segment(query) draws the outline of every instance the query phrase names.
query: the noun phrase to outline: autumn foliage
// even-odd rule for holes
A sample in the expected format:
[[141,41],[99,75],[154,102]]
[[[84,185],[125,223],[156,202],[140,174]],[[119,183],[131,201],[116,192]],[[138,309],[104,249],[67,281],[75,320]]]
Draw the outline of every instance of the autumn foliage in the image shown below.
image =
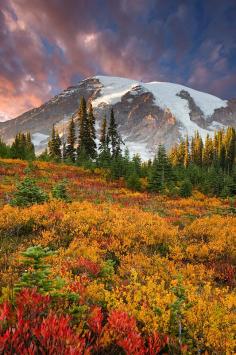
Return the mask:
[[[121,183],[107,182],[101,170],[90,172],[81,168],[60,166],[49,163],[36,163],[31,172],[23,172],[28,167],[24,161],[1,161],[0,170],[0,249],[0,354],[199,354],[231,354],[235,353],[236,307],[235,280],[236,256],[236,222],[234,202],[207,197],[195,190],[191,198],[183,199],[126,190]],[[9,205],[8,200],[13,196],[16,177],[16,171],[21,182],[28,173],[48,195],[50,199],[43,204],[36,204],[25,208]],[[53,186],[63,179],[67,180],[70,202],[54,198],[51,193]],[[45,258],[34,263],[26,262],[36,251]]]

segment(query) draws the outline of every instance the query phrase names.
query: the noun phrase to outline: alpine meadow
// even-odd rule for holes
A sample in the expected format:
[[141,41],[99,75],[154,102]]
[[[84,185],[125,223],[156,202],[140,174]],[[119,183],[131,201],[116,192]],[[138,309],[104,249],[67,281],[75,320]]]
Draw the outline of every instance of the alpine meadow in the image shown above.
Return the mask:
[[49,0],[2,0],[0,11],[0,297],[0,354],[7,355],[227,355],[236,354],[236,53],[235,1],[199,1],[121,0],[117,1]]

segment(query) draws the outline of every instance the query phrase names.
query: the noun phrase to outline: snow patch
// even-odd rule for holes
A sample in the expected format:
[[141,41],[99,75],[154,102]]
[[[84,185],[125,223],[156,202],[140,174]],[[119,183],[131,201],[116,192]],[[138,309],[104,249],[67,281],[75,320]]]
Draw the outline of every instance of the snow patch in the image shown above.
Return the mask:
[[221,123],[216,121],[212,121],[211,125],[207,128],[214,131],[217,130],[221,130],[226,128],[226,127],[225,125]]
[[121,101],[122,96],[124,96],[127,92],[131,91],[133,87],[137,86],[139,84],[137,81],[124,78],[105,76],[95,76],[95,79],[98,79],[102,85],[101,92],[100,91],[101,96],[97,98],[93,101],[93,107],[97,107],[100,103],[105,103],[109,105],[113,105]]
[[227,101],[206,93],[195,90],[182,85],[165,82],[156,82],[144,83],[124,78],[105,76],[96,76],[95,78],[99,80],[102,86],[99,97],[92,102],[94,107],[98,106],[102,103],[113,105],[121,101],[122,97],[127,93],[133,94],[137,94],[136,90],[138,86],[145,92],[151,92],[154,96],[156,104],[162,109],[165,110],[169,109],[171,113],[175,116],[181,127],[182,136],[189,135],[191,138],[194,134],[197,129],[204,140],[209,131],[200,127],[190,119],[190,111],[187,99],[181,98],[178,94],[183,90],[187,91],[193,99],[196,104],[201,110],[206,118],[214,113],[216,109],[227,106]]
[[46,135],[38,132],[39,133],[36,133],[32,134],[32,141],[35,146],[38,146],[45,143],[46,140],[47,142],[47,140],[49,136],[50,135]]

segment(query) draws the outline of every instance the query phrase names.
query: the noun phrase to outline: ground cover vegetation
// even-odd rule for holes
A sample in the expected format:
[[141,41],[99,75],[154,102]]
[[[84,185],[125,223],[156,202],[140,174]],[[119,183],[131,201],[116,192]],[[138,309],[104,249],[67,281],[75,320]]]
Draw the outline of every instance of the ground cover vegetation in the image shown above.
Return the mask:
[[[91,118],[79,128],[90,126],[91,138],[79,136],[80,144],[76,145],[71,137],[64,148],[58,143],[60,138],[54,126],[48,151],[39,159],[0,158],[0,354],[232,354],[236,348],[236,276],[236,206],[234,196],[234,162],[229,152],[235,134],[233,129],[216,133],[214,140],[208,137],[204,145],[197,133],[192,142],[185,141],[176,146],[169,155],[160,146],[154,161],[144,164],[139,157],[129,158],[128,152],[121,153],[122,142],[118,134],[113,111],[110,125],[103,121],[103,137],[100,141],[101,150],[91,143],[94,122],[91,105],[85,116]],[[221,187],[213,183],[206,181],[216,173],[223,179]],[[205,158],[216,141],[220,142],[207,164]],[[74,117],[70,124],[70,132],[79,132],[74,127],[80,122]],[[60,153],[66,152],[67,158],[52,155],[52,151]],[[194,155],[195,150],[200,149],[202,153],[200,162],[198,153]],[[82,100],[80,111],[85,110],[86,103]],[[118,176],[123,168],[128,170]],[[53,136],[58,142],[53,143]],[[89,149],[86,145],[90,139]]]

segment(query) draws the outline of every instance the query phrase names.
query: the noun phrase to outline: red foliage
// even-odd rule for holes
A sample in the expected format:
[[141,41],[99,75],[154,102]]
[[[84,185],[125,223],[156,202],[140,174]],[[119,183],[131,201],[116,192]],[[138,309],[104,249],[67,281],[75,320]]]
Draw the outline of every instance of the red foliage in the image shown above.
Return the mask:
[[159,353],[164,347],[167,343],[168,342],[168,338],[167,336],[161,337],[160,336],[158,333],[154,332],[151,336],[148,337],[148,354],[151,355],[155,355]]
[[92,309],[92,310],[89,318],[87,322],[88,325],[93,332],[94,333],[98,335],[100,335],[102,331],[102,323],[104,318],[102,312],[101,308],[96,306]]
[[75,355],[84,354],[86,343],[85,339],[82,338],[75,334],[71,328],[69,323],[70,319],[68,316],[63,317],[58,317],[50,313],[42,322],[38,328],[33,330],[33,333],[36,337],[40,344],[39,348],[42,353],[51,354],[77,354]]
[[235,286],[236,282],[236,270],[235,266],[234,266],[229,263],[223,262],[225,263],[222,262],[218,263],[214,263],[213,266],[214,269],[216,274],[216,277],[220,280],[226,283],[230,286]]
[[136,321],[134,317],[130,317],[127,313],[120,311],[112,311],[108,318],[108,325],[107,323],[108,328],[115,337],[116,344],[121,347],[129,354],[141,354],[139,355],[145,354],[146,351],[144,347],[144,343],[142,338],[137,328]]
[[76,267],[82,272],[88,273],[89,274],[93,276],[97,276],[100,273],[101,269],[99,265],[92,261],[86,258],[81,256],[78,260],[76,264]]
[[44,354],[84,354],[86,344],[85,339],[80,338],[72,329],[69,324],[70,318],[67,316],[58,316],[48,313],[50,302],[50,297],[42,295],[31,289],[25,289],[17,296],[16,303],[16,308],[13,313],[13,308],[7,303],[3,304],[1,308],[0,320],[3,325],[0,329],[0,353],[9,354],[35,354],[39,353]]
[[[94,306],[91,310],[90,316],[88,317],[87,324],[90,330],[85,332],[83,336],[75,332],[70,323],[71,319],[68,315],[61,315],[53,314],[51,310],[51,297],[37,293],[35,289],[23,289],[16,297],[15,307],[6,302],[0,306],[0,354],[25,354],[29,355],[38,354],[49,354],[76,355],[89,354],[93,351],[102,351],[103,347],[103,335],[107,334],[112,343],[122,348],[126,353],[131,355],[158,354],[166,343],[168,338],[161,338],[155,333],[147,338],[144,338],[139,331],[134,317],[130,316],[125,312],[115,310],[110,313],[104,326],[104,316],[100,307]],[[79,285],[74,285],[77,291]]]

